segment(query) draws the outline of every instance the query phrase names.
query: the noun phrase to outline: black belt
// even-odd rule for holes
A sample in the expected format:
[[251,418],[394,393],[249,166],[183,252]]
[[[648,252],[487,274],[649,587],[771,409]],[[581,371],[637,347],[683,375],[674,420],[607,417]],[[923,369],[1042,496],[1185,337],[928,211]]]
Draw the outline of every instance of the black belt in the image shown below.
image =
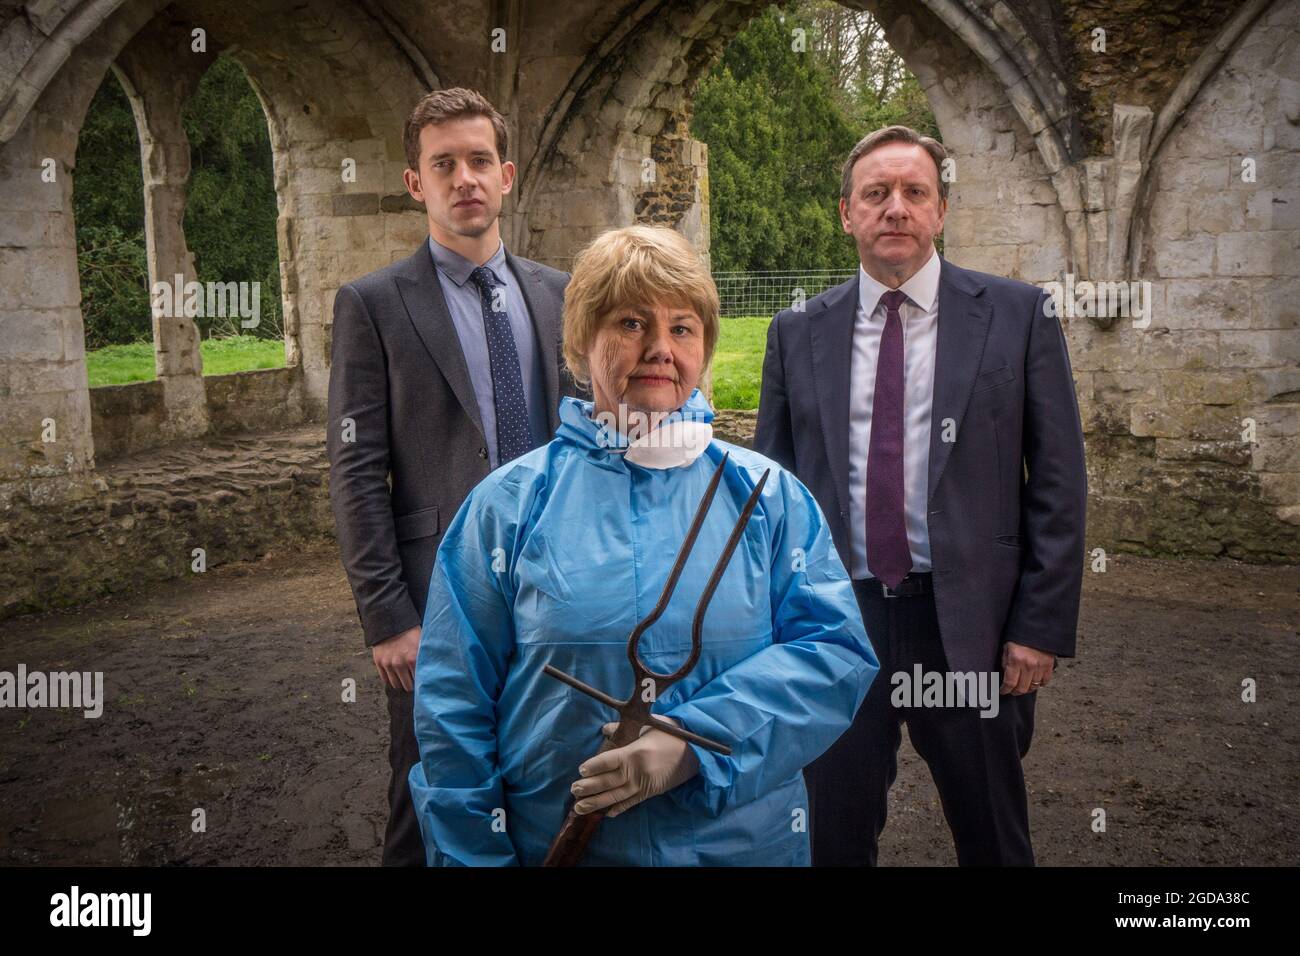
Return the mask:
[[885,598],[914,597],[932,592],[932,572],[910,572],[900,583],[896,589],[889,588],[884,582],[877,578],[860,579],[853,583],[862,585],[869,595],[878,593]]

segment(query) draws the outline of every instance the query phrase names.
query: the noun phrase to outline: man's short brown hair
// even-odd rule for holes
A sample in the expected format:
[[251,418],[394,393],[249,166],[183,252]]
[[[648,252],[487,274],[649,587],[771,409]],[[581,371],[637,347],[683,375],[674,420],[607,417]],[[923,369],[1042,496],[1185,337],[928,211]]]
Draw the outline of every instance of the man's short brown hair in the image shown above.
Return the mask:
[[418,172],[420,153],[420,133],[426,126],[439,124],[460,117],[485,116],[491,121],[495,134],[498,156],[501,162],[505,163],[507,151],[507,130],[503,117],[486,98],[476,91],[460,87],[430,92],[415,105],[404,126],[403,143],[408,167]]
[[847,202],[851,193],[853,168],[859,159],[881,146],[891,142],[900,142],[921,146],[935,162],[937,179],[941,198],[947,201],[950,186],[943,176],[944,162],[949,157],[945,147],[935,139],[922,135],[910,127],[894,125],[873,131],[857,143],[849,154],[842,170],[841,198]]

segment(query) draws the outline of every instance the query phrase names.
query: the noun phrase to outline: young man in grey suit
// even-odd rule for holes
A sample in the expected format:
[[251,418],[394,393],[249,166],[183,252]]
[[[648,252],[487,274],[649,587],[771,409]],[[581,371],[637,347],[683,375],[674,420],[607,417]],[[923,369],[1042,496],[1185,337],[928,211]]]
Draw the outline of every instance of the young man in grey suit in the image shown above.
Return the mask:
[[[796,472],[825,510],[882,668],[850,729],[806,771],[814,865],[875,865],[903,723],[934,778],[961,864],[1033,864],[1021,760],[1030,747],[1036,691],[1050,681],[1056,656],[1073,657],[1083,567],[1086,476],[1080,419],[1064,336],[1045,293],[1028,284],[958,268],[939,256],[934,245],[947,209],[943,146],[905,127],[888,127],[859,141],[844,165],[840,206],[842,226],[856,240],[861,266],[857,277],[775,317],[768,334],[755,448]],[[934,688],[933,673],[951,693],[923,694],[915,678]],[[972,674],[958,686],[947,674]]]
[[383,851],[384,865],[424,865],[425,853],[407,782],[408,770],[420,759],[413,726],[413,678],[427,591],[441,533],[474,485],[491,470],[549,440],[558,426],[559,397],[578,392],[561,367],[561,311],[568,275],[510,254],[501,241],[498,221],[504,195],[511,191],[516,167],[506,159],[507,131],[501,115],[478,92],[459,88],[430,92],[413,109],[404,131],[406,188],[426,209],[430,237],[409,258],[340,287],[335,300],[327,433],[331,498],[343,563],[352,587],[367,646],[386,689],[390,719],[389,816]]

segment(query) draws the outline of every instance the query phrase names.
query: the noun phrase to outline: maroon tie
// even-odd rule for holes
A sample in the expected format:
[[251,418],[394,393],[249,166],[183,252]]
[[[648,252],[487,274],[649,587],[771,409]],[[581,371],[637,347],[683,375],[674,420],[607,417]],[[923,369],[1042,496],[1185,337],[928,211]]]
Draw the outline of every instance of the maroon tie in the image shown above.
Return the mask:
[[877,362],[867,469],[866,505],[866,526],[868,570],[891,589],[897,588],[912,566],[904,519],[904,376],[902,323],[899,308],[906,297],[901,291],[888,291],[880,298],[888,311]]

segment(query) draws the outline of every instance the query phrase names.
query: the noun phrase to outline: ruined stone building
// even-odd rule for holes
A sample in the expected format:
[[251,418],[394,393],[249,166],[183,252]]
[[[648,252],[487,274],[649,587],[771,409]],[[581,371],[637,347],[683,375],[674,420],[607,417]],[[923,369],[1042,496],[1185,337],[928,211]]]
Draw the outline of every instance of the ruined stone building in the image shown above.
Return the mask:
[[[340,284],[410,253],[425,233],[424,217],[403,192],[401,126],[412,103],[429,89],[462,84],[483,90],[507,116],[519,179],[504,216],[505,241],[518,254],[562,265],[599,230],[640,220],[671,223],[708,249],[707,149],[687,134],[693,91],[712,61],[767,0],[307,0],[0,0],[0,591],[6,613],[82,599],[120,586],[191,573],[198,548],[213,565],[331,531],[320,426],[329,372],[332,297]],[[1089,548],[1291,562],[1300,558],[1300,163],[1300,0],[851,0],[872,13],[925,90],[956,164],[944,251],[957,264],[1041,283],[1137,283],[1149,293],[1149,315],[1140,322],[1113,304],[1063,316],[1086,430],[1090,483]],[[233,57],[245,70],[265,109],[274,152],[287,368],[204,378],[191,320],[155,318],[157,381],[88,389],[72,207],[78,135],[93,94],[112,69],[131,99],[141,141],[150,279],[195,274],[183,227],[189,155],[180,109],[215,56]],[[345,158],[356,161],[355,183],[340,181]],[[654,183],[640,176],[647,156],[658,166]]]

